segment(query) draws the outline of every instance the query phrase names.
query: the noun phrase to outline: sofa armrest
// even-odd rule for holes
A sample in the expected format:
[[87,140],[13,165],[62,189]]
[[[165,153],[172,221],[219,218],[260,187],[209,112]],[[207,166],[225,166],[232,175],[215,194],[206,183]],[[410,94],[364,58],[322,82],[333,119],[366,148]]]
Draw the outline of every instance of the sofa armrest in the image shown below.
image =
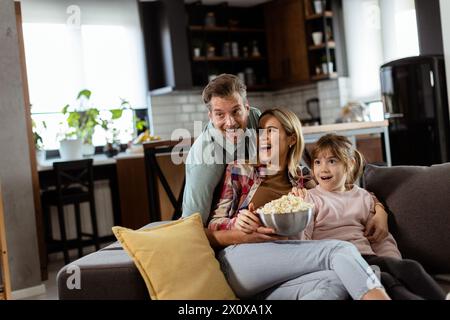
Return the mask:
[[[65,266],[58,272],[57,277],[58,297],[62,300],[70,300],[74,299],[81,300],[97,299],[108,300],[119,299],[123,300],[150,299],[145,283],[134,263],[123,249],[116,243],[106,248],[83,257]],[[76,274],[79,269],[79,288],[74,288]]]

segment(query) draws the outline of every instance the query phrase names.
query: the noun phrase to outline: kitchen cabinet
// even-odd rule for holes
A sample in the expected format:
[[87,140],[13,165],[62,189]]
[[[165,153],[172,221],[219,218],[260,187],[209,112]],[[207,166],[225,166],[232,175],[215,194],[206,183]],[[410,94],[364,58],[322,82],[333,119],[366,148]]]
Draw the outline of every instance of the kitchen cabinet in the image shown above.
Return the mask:
[[187,30],[189,42],[189,55],[191,64],[193,86],[203,87],[211,78],[222,73],[228,73],[240,75],[246,84],[249,91],[263,89],[268,86],[268,69],[266,55],[266,42],[263,9],[261,5],[248,8],[231,7],[226,4],[214,5],[203,5],[198,2],[186,5],[188,20]]
[[343,28],[342,5],[342,0],[304,0],[305,16],[306,41],[308,48],[309,72],[312,80],[320,80],[331,79],[347,75],[346,57],[345,50],[345,40]]
[[305,25],[305,12],[303,0],[276,0],[265,4],[265,13],[269,67],[270,81],[274,88],[306,83],[310,81],[307,45],[305,41],[306,36]]

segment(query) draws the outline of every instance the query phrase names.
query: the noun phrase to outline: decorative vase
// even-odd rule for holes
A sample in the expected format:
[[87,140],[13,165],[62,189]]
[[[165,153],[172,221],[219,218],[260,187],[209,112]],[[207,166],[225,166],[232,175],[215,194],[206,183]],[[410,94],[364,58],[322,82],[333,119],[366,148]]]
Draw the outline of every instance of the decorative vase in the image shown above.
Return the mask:
[[59,151],[60,153],[61,159],[66,160],[81,159],[83,154],[82,151],[82,141],[81,139],[77,139],[71,140],[66,139],[61,141],[60,142],[60,147]]

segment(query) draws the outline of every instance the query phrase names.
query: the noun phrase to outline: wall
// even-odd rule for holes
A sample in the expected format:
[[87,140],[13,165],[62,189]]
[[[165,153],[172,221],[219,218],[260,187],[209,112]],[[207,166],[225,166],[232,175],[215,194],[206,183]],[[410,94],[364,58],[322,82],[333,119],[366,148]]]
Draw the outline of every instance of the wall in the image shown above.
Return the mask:
[[27,135],[24,106],[23,87],[19,58],[19,53],[14,6],[14,0],[0,0],[0,130],[0,180],[2,184],[5,209],[5,219],[7,242],[11,274],[12,289],[17,290],[40,285],[40,267],[39,263],[34,209]]
[[382,41],[380,19],[380,9],[378,0],[343,0],[344,23],[346,40],[349,75],[351,82],[352,91],[351,98],[355,99],[372,100],[379,99],[380,95],[379,67],[382,63],[383,57]]
[[405,57],[414,56],[419,54],[419,42],[417,26],[417,21],[415,13],[415,0],[379,0],[381,11],[381,20],[383,47],[384,62],[388,62]]
[[[203,125],[209,121],[206,108],[202,101],[200,91],[176,91],[168,94],[153,96],[151,98],[151,111],[153,126],[153,133],[165,138],[170,136],[173,130],[180,128],[187,129],[191,135],[194,134],[194,121],[202,121]],[[293,111],[302,119],[309,118],[306,108],[306,100],[320,96],[315,85],[309,85],[272,92],[250,92],[248,95],[249,104],[258,108],[262,111],[274,107],[284,107]],[[336,95],[336,92],[331,93]]]
[[[444,49],[445,62],[446,66],[446,72],[448,91],[448,96],[450,96],[450,1],[446,0],[440,0],[440,10],[442,26],[442,33]],[[449,108],[450,111],[450,105]]]
[[318,83],[318,96],[320,103],[320,111],[322,119],[321,118],[322,124],[333,124],[341,115],[341,108],[347,104],[351,98],[351,82],[349,78],[340,78],[336,80],[322,81]]

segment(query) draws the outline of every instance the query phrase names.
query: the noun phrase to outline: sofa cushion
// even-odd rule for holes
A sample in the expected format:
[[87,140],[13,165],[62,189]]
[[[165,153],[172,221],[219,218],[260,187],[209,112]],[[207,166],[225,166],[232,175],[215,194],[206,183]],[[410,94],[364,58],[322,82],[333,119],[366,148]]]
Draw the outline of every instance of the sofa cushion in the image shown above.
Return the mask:
[[419,261],[430,273],[450,273],[450,216],[450,163],[428,167],[408,166],[379,167],[370,164],[366,167],[364,177],[366,190],[373,192],[386,207],[389,217],[389,227],[397,242],[403,257]]
[[130,256],[144,279],[152,299],[236,299],[235,295],[227,283],[205,233],[200,214],[195,214],[187,218],[175,221],[147,229],[136,231],[121,227],[113,227],[113,231],[119,241]]

